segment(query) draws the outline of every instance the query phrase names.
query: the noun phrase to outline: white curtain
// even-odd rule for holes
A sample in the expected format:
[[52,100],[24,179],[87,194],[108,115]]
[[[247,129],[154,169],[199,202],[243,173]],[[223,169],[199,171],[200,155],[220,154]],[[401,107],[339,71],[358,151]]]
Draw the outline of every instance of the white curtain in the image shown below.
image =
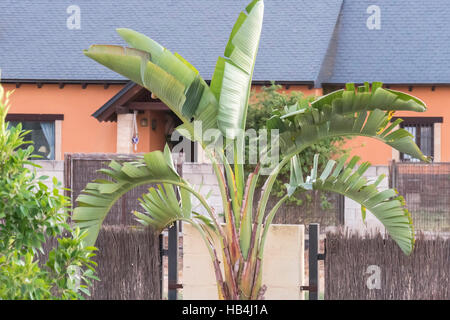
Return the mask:
[[40,122],[40,125],[42,129],[44,135],[50,148],[50,153],[47,157],[51,160],[55,160],[55,137],[54,122]]
[[[413,135],[413,139],[416,143],[416,129],[418,129],[414,126],[405,126],[405,128],[403,128],[409,132],[409,133]],[[407,161],[414,162],[418,162],[421,160],[411,157],[411,156],[407,154],[403,154],[403,159]]]

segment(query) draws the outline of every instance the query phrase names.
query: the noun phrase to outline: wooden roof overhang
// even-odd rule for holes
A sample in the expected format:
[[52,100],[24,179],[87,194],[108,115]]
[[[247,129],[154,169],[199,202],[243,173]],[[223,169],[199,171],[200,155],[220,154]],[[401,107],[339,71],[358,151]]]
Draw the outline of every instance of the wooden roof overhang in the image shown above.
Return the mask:
[[113,97],[95,112],[91,115],[99,121],[117,121],[117,114],[132,113],[130,112],[137,111],[142,112],[147,110],[156,111],[170,111],[170,109],[162,102],[158,99],[152,99],[150,91],[135,83],[130,81]]

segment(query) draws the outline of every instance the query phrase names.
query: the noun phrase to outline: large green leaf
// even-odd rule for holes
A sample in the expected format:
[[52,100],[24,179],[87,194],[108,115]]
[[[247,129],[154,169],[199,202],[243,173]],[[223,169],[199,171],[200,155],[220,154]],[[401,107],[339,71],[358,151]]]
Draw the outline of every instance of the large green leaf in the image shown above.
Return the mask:
[[181,120],[192,128],[192,120],[202,121],[203,130],[217,127],[218,102],[206,82],[201,78],[196,69],[177,53],[173,54],[168,50],[144,35],[130,29],[118,29],[118,33],[134,48],[125,48],[120,46],[104,45],[93,45],[83,53],[89,57],[124,76],[149,90],[164,102]]
[[[320,98],[310,105],[299,105],[287,106],[283,112],[276,112],[272,118],[268,120],[267,125],[268,129],[278,129],[280,133],[280,147],[283,160],[275,167],[265,183],[258,206],[258,216],[261,220],[264,215],[269,195],[280,170],[295,156],[308,147],[326,138],[353,136],[363,136],[376,139],[391,146],[399,151],[410,155],[415,158],[428,162],[429,158],[425,157],[415,143],[410,133],[403,129],[393,130],[402,120],[397,120],[390,124],[389,121],[392,115],[391,105],[398,110],[422,111],[427,110],[423,102],[416,98],[403,93],[397,93],[390,90],[388,95],[385,90],[381,88],[382,83],[373,83],[371,90],[368,83],[358,88],[356,93],[353,84],[348,84],[345,89]],[[377,102],[373,104],[366,102],[372,100],[372,95],[377,91],[381,97],[373,100]],[[390,93],[395,94],[394,98]]]
[[122,75],[136,83],[143,86],[141,75],[141,59],[149,60],[150,56],[148,53],[140,50],[114,45],[91,45],[89,49],[84,51],[85,55],[93,59],[101,64]]
[[392,125],[389,121],[394,110],[422,111],[426,110],[425,105],[418,99],[403,93],[393,93],[382,88],[380,83],[374,83],[370,92],[370,85],[366,84],[355,91],[353,84],[347,84],[347,88],[320,98],[308,106],[296,106],[296,108],[286,108],[286,114],[275,114],[268,122],[269,129],[280,129],[280,146],[284,154],[295,155],[296,151],[313,144],[321,139],[342,136],[365,136],[377,139],[391,146],[401,152],[423,161],[430,161],[423,154],[415,143],[412,135],[403,129],[394,130],[399,121]]
[[186,89],[186,85],[157,65],[150,61],[150,54],[141,50],[109,45],[93,45],[83,53],[87,56],[91,58],[142,86],[147,87],[151,87],[151,91],[155,94],[184,121],[187,123],[188,119],[182,115],[182,107],[186,99],[185,93]]
[[233,28],[223,57],[219,57],[213,77],[211,81],[211,89],[219,102],[218,125],[224,135],[229,138],[233,139],[237,137],[240,129],[244,129],[247,111],[248,101],[251,85],[253,71],[261,33],[264,8],[263,0],[254,0],[247,7],[245,12],[241,12]]
[[341,110],[342,113],[358,112],[362,110],[371,110],[376,109],[393,111],[404,110],[409,111],[424,112],[426,109],[425,103],[416,97],[402,92],[382,88],[382,82],[374,82],[371,87],[370,84],[366,82],[363,86],[356,87],[353,83],[346,84],[346,88],[342,90],[338,90],[319,98],[312,103],[312,106],[317,109],[321,109],[331,105],[338,106]]
[[290,195],[297,187],[306,190],[319,190],[339,193],[353,200],[361,205],[363,214],[368,210],[385,226],[390,235],[400,247],[405,254],[410,254],[414,246],[414,232],[411,215],[406,208],[403,197],[399,196],[394,188],[381,191],[377,188],[384,177],[383,175],[373,182],[368,182],[363,175],[370,166],[370,163],[364,162],[356,169],[355,167],[360,157],[353,157],[346,166],[345,163],[348,156],[343,157],[335,161],[330,159],[320,175],[317,168],[317,154],[313,166],[308,176],[303,177],[301,165],[297,156],[293,157],[291,163],[291,177],[290,182],[287,186]]
[[[219,57],[216,66],[211,82],[211,89],[215,96],[219,104],[217,119],[218,126],[224,136],[233,140],[234,162],[234,173],[232,178],[227,172],[227,181],[235,181],[235,184],[228,184],[229,189],[236,189],[236,192],[232,194],[232,200],[233,208],[241,207],[244,188],[244,169],[240,159],[244,159],[244,148],[238,141],[243,139],[253,72],[260,39],[264,9],[264,4],[262,0],[253,0],[239,16],[233,28],[224,53],[224,57]],[[239,214],[238,210],[233,209],[237,222]]]
[[[409,111],[422,112],[426,111],[426,106],[424,102],[414,96],[401,92],[382,88],[382,82],[374,82],[371,87],[367,82],[362,86],[355,88],[353,83],[346,84],[346,89],[338,90],[326,95],[320,97],[311,103],[311,106],[305,105],[300,106],[296,105],[287,107],[283,115],[279,115],[281,119],[290,119],[306,117],[320,117],[322,114],[337,113],[341,115],[348,115],[365,111],[371,111],[376,109],[393,112],[398,111]],[[270,121],[276,126],[276,117]]]
[[[167,193],[169,189],[168,185],[181,185],[185,183],[179,176],[175,170],[171,158],[169,149],[166,146],[164,153],[160,151],[156,151],[145,154],[143,158],[133,162],[128,162],[121,164],[113,160],[109,165],[109,169],[101,169],[98,171],[108,176],[113,180],[99,179],[87,184],[85,188],[77,199],[78,206],[74,209],[72,220],[83,230],[87,230],[88,234],[84,241],[89,245],[94,245],[102,223],[113,205],[119,198],[132,189],[141,185],[163,183],[166,191],[166,195],[172,200],[169,204],[171,209],[173,209],[173,195]],[[183,211],[182,215],[188,218],[188,213]],[[189,203],[185,201],[185,206],[188,207]],[[162,219],[157,221],[161,223]]]
[[333,111],[324,117],[322,112],[318,121],[313,117],[302,117],[298,119],[294,119],[293,124],[286,130],[280,134],[280,147],[283,154],[292,155],[296,154],[301,150],[325,138],[329,138],[343,136],[364,136],[373,138],[383,142],[403,153],[408,154],[415,158],[429,163],[429,160],[416,145],[411,134],[402,128],[392,131],[394,128],[388,124],[390,115],[386,112],[376,109],[369,112],[364,111],[347,116],[343,116]]
[[139,200],[142,207],[145,211],[145,213],[141,213],[136,211],[134,213],[138,221],[145,226],[151,226],[160,231],[172,223],[177,220],[190,218],[191,202],[191,194],[188,192],[181,192],[182,201],[178,201],[173,185],[164,183],[165,184],[150,188],[148,193],[144,194]]
[[131,29],[120,28],[116,30],[120,36],[132,47],[150,54],[150,60],[168,73],[170,74],[187,87],[193,82],[195,77],[198,75],[198,71],[194,68],[187,64],[167,49],[162,46],[155,41],[144,35]]
[[182,107],[182,114],[188,119],[193,118],[203,122],[203,129],[217,128],[217,121],[218,103],[209,87],[206,83],[200,76],[196,68],[194,67],[179,54],[175,52],[174,54],[150,38],[140,33],[130,29],[121,28],[116,30],[128,44],[134,48],[150,53],[152,62],[160,67],[185,85],[186,89],[186,99]]

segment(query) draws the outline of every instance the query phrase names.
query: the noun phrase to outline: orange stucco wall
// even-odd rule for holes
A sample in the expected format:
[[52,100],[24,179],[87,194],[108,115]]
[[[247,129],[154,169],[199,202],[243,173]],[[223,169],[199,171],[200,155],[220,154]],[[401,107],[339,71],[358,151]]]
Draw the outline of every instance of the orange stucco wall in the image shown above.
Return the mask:
[[94,112],[118,92],[122,87],[122,85],[110,85],[108,89],[104,89],[104,85],[89,85],[83,90],[79,84],[66,84],[62,90],[57,84],[44,84],[41,88],[37,88],[36,84],[23,84],[17,89],[15,85],[3,84],[5,90],[15,90],[11,97],[11,108],[9,113],[48,114],[64,114],[64,119],[62,122],[62,158],[65,153],[73,153],[77,152],[90,153],[98,152],[105,153],[112,153],[116,152],[116,135],[117,127],[116,123],[108,122],[99,123],[91,114]]
[[[417,117],[443,117],[443,121],[441,129],[441,161],[446,162],[450,161],[450,126],[449,122],[450,116],[450,87],[446,86],[436,86],[434,91],[431,90],[431,86],[414,86],[410,93],[407,86],[390,86],[391,89],[405,92],[415,96],[424,101],[428,108],[425,112],[421,113],[413,112],[397,112],[394,116]],[[358,137],[349,141],[346,146],[353,149],[350,154],[359,155],[362,160],[371,162],[374,165],[387,165],[392,158],[392,148],[376,140],[369,138]]]
[[[68,84],[61,90],[57,84],[44,84],[40,89],[34,84],[23,84],[18,88],[11,84],[4,84],[5,90],[16,90],[12,96],[10,113],[31,113],[64,114],[64,120],[62,124],[62,154],[78,152],[89,153],[97,152],[106,153],[116,153],[117,131],[117,122],[99,122],[90,115],[121,90],[122,85],[110,85],[108,89],[104,89],[103,85],[90,84],[83,90],[79,84]],[[437,86],[433,92],[430,86],[414,86],[412,92],[408,92],[408,87],[403,86],[391,86],[392,89],[407,92],[416,96],[424,101],[429,108],[425,113],[399,112],[394,116],[436,116],[443,117],[441,136],[441,161],[450,161],[450,148],[449,144],[450,128],[448,121],[450,117],[450,86]],[[166,119],[163,112],[153,112],[147,111],[138,115],[138,127],[140,139],[137,152],[146,152],[164,148],[165,142],[165,129]],[[392,149],[378,141],[368,138],[356,138],[349,141],[345,146],[352,149],[351,153],[362,156],[362,160],[369,161],[375,165],[386,165],[392,158]],[[306,95],[321,95],[323,90],[311,88],[305,85],[292,85],[287,89],[283,86],[282,91],[301,91]],[[148,127],[142,127],[140,121],[143,117],[148,119]],[[156,130],[152,129],[152,119],[156,119]],[[260,85],[251,88],[257,92],[261,90]]]
[[[91,115],[122,89],[123,85],[111,85],[106,89],[101,85],[90,84],[83,90],[79,84],[66,84],[62,90],[57,84],[45,84],[39,89],[36,84],[23,84],[18,88],[12,84],[3,84],[5,90],[14,90],[11,100],[11,108],[9,113],[42,114],[64,114],[64,119],[62,123],[61,160],[65,153],[115,153],[117,142],[117,122],[100,122]],[[139,137],[137,152],[146,152],[163,149],[165,144],[165,126],[166,120],[164,112],[153,112],[147,111],[139,115],[137,120]],[[147,118],[148,123],[147,127],[141,127],[141,118]],[[156,120],[156,130],[152,129],[152,119]]]

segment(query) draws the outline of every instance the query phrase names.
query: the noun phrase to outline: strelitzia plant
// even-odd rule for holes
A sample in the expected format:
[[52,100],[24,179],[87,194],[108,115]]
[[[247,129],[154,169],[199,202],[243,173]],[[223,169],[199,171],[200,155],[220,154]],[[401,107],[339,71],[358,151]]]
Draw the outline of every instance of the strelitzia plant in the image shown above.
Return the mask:
[[[185,221],[197,229],[208,248],[215,271],[219,299],[262,299],[266,288],[263,283],[261,266],[264,258],[264,248],[270,224],[283,202],[296,191],[319,190],[339,193],[361,204],[363,216],[368,209],[383,225],[405,254],[410,254],[414,246],[414,232],[411,217],[406,208],[403,198],[393,189],[379,191],[378,186],[383,176],[374,181],[368,181],[362,176],[371,164],[365,162],[356,167],[359,157],[330,159],[323,169],[318,169],[318,155],[314,159],[313,168],[302,168],[298,153],[325,138],[355,136],[370,137],[423,161],[428,161],[407,131],[398,127],[401,120],[389,121],[396,110],[424,112],[426,108],[423,102],[408,94],[383,88],[380,82],[358,86],[347,84],[345,88],[320,97],[304,105],[286,106],[285,111],[276,111],[267,122],[267,129],[279,131],[280,160],[267,176],[261,175],[261,163],[274,148],[270,147],[261,151],[260,160],[253,172],[245,173],[243,163],[238,159],[244,159],[243,138],[253,71],[262,27],[264,6],[262,0],[254,0],[240,14],[233,28],[223,57],[219,57],[210,85],[203,80],[196,69],[179,54],[171,52],[150,38],[130,29],[117,29],[119,34],[130,46],[92,45],[84,54],[151,91],[177,115],[183,123],[178,129],[182,134],[195,141],[205,150],[216,175],[222,199],[223,224],[218,213],[198,191],[175,170],[169,149],[151,152],[133,162],[119,163],[113,160],[107,168],[99,170],[113,180],[98,180],[88,184],[78,199],[78,207],[74,209],[73,219],[81,229],[89,230],[85,240],[90,245],[94,244],[103,221],[115,202],[128,191],[142,184],[156,184],[140,200],[144,213],[134,212],[140,223],[161,230],[176,221]],[[271,208],[267,208],[270,192],[280,170],[289,164],[291,171],[290,180],[286,187],[286,194]],[[209,143],[203,134],[195,134],[195,121],[201,122],[204,131],[210,129],[219,130],[227,142],[224,148],[208,148]],[[257,179],[265,179],[257,205],[253,206]],[[207,215],[198,214],[193,209],[193,196],[206,209]],[[233,162],[225,155],[225,147],[233,149]],[[220,246],[218,250],[213,246],[214,238],[218,239]]]

